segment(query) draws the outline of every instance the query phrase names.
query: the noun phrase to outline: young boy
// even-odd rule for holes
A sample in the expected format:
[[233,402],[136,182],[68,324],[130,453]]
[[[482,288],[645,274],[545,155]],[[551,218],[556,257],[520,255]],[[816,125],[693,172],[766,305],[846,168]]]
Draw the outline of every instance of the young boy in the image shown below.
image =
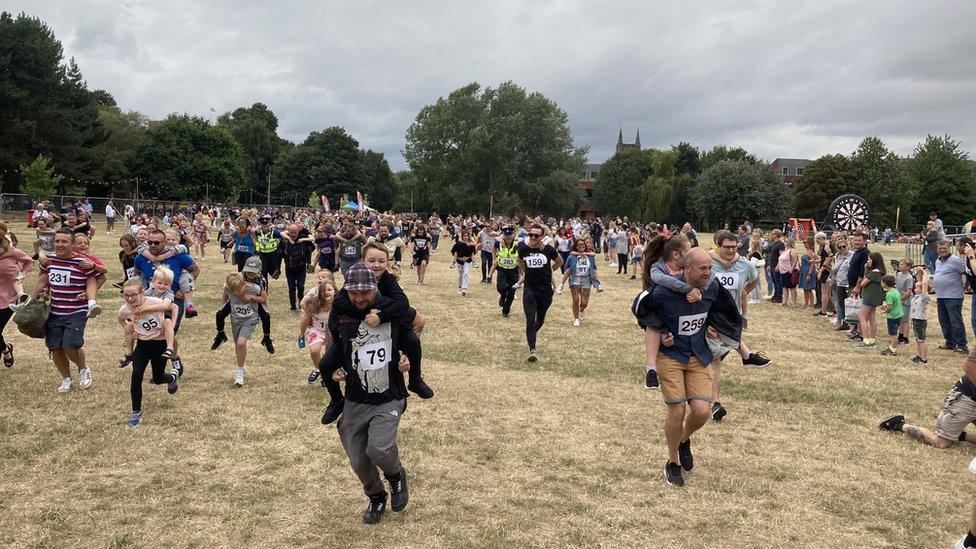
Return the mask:
[[[145,292],[147,297],[155,297],[162,301],[158,304],[136,307],[133,311],[136,321],[141,316],[159,312],[163,312],[162,327],[166,343],[166,347],[161,356],[166,359],[173,359],[175,355],[175,333],[173,320],[178,314],[178,306],[174,303],[175,295],[171,289],[174,276],[173,272],[166,265],[160,265],[155,269],[150,284],[150,288]],[[134,342],[135,322],[124,325],[126,355],[119,361],[119,367],[123,368],[132,362],[132,355]],[[175,365],[180,363],[174,360],[174,367],[178,370],[182,369]]]
[[886,356],[893,356],[897,354],[897,348],[899,341],[899,328],[904,315],[904,311],[902,303],[901,294],[895,287],[896,281],[894,275],[885,275],[882,279],[881,283],[884,294],[884,301],[880,308],[880,312],[886,315],[888,332],[890,339],[889,345],[887,349],[883,350],[880,354]]
[[232,332],[235,344],[235,352],[237,365],[234,377],[234,386],[240,389],[244,385],[246,370],[247,343],[250,338],[254,328],[260,320],[254,304],[267,304],[267,292],[263,290],[256,284],[247,282],[240,273],[231,273],[225,280],[226,285],[223,294],[223,302],[230,304],[230,312]]
[[909,329],[909,314],[911,298],[915,284],[915,279],[911,273],[913,262],[909,259],[903,259],[899,261],[897,271],[895,275],[895,287],[901,294],[903,310],[906,313],[902,319],[899,329],[898,338],[899,345],[906,345],[910,342],[908,337]]
[[928,281],[925,266],[920,266],[916,268],[916,274],[918,277],[915,287],[914,293],[911,298],[910,315],[912,326],[916,341],[917,353],[915,357],[910,361],[915,364],[927,364],[927,360],[928,348],[926,338],[927,319],[926,314],[926,307],[930,300],[928,289]]
[[[254,255],[246,259],[240,272],[246,281],[258,285],[264,293],[268,293],[268,282],[261,274],[262,264],[259,256]],[[269,310],[265,304],[257,308],[257,313],[262,325],[263,337],[262,344],[270,355],[276,352],[271,338],[271,322]],[[228,339],[224,332],[226,319],[232,311],[228,302],[216,312],[215,323],[217,332],[210,350],[215,350]]]

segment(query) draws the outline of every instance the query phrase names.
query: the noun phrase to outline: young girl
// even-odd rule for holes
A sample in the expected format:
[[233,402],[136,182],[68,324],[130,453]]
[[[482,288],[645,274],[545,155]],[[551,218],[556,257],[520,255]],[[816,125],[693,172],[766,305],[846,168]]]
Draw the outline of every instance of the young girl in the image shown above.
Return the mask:
[[569,281],[572,298],[571,306],[574,318],[573,327],[579,327],[584,318],[590,295],[590,290],[592,286],[592,274],[595,270],[595,259],[586,253],[592,251],[586,239],[580,238],[574,242],[574,249],[568,260],[569,264],[563,275],[562,281],[557,292],[561,291],[567,280]]
[[313,297],[302,300],[302,315],[300,325],[299,348],[308,346],[313,368],[308,377],[308,383],[314,383],[320,376],[318,366],[323,350],[331,344],[331,337],[327,327],[334,297],[338,290],[335,281],[330,277],[326,277],[318,283],[317,290]]
[[701,301],[701,291],[674,277],[683,271],[683,256],[692,246],[684,235],[678,233],[669,237],[660,235],[649,241],[643,254],[642,275],[643,290],[635,299],[632,305],[632,313],[638,318],[638,324],[645,333],[646,368],[645,381],[645,389],[658,389],[660,385],[656,369],[656,357],[662,342],[668,346],[673,345],[673,336],[669,333],[660,331],[664,326],[654,308],[651,297],[654,287],[661,285],[676,292],[685,294],[689,302]]
[[[162,354],[164,359],[174,359],[176,345],[173,319],[178,316],[178,306],[174,303],[175,295],[171,289],[174,276],[173,272],[166,265],[160,265],[156,267],[150,282],[150,287],[146,295],[154,298],[152,305],[137,306],[132,310],[133,322],[127,324],[124,331],[126,353],[119,362],[119,367],[123,368],[133,361],[133,348],[136,324],[143,321],[142,316],[148,316],[146,322],[150,324],[157,323],[161,325],[165,338],[166,346]],[[147,324],[146,330],[158,328]],[[163,313],[162,319],[157,318],[159,312]],[[174,365],[179,363],[174,360]]]
[[917,281],[914,288],[914,292],[911,297],[910,312],[912,327],[916,340],[917,354],[911,361],[916,364],[927,364],[928,348],[926,338],[927,319],[926,312],[927,305],[930,301],[930,297],[928,293],[928,282],[925,266],[917,266],[916,271]]
[[258,285],[246,281],[240,273],[233,273],[226,276],[222,303],[229,303],[231,308],[231,318],[232,334],[235,344],[235,351],[237,366],[234,378],[234,386],[238,388],[243,387],[245,380],[246,368],[247,344],[255,327],[260,320],[254,305],[267,303],[267,292],[263,291]]
[[[458,293],[463,296],[465,295],[469,285],[472,257],[481,243],[476,245],[471,243],[470,233],[467,229],[463,229],[460,234],[457,241],[452,248],[451,252],[454,257],[458,274]],[[364,264],[365,262],[365,247],[364,249]]]
[[192,227],[197,255],[200,260],[205,260],[205,247],[209,240],[209,223],[202,213],[197,213],[193,222]]
[[875,344],[875,339],[877,328],[875,316],[875,310],[883,301],[883,292],[881,284],[882,279],[886,272],[883,257],[879,252],[871,252],[865,264],[865,274],[858,288],[858,294],[862,300],[859,312],[859,322],[862,339],[853,345],[858,348],[873,348]]
[[[187,318],[194,318],[198,313],[193,303],[194,281],[194,276],[185,270],[181,272],[178,282],[179,284],[179,290],[183,294],[185,302],[185,314]],[[174,230],[166,230],[166,252],[159,258],[164,259],[182,253],[188,253],[188,247],[180,243],[180,233]]]
[[809,309],[814,307],[814,292],[817,282],[817,270],[818,257],[815,251],[815,242],[813,237],[809,237],[804,240],[805,251],[801,257],[799,271],[799,287],[804,291],[804,302],[803,309]]
[[236,231],[236,227],[231,222],[229,218],[225,217],[218,229],[219,233],[219,246],[224,259],[224,262],[227,263],[233,251],[234,239],[234,235]]
[[642,263],[643,245],[640,234],[635,231],[631,236],[631,263],[632,273],[631,280],[636,280],[636,273]]
[[780,278],[783,291],[782,306],[787,307],[792,296],[792,305],[797,306],[797,295],[796,288],[797,284],[792,282],[792,275],[793,271],[798,269],[798,260],[796,250],[794,249],[795,243],[794,239],[789,237],[785,239],[785,248],[780,254],[776,268],[777,274]]

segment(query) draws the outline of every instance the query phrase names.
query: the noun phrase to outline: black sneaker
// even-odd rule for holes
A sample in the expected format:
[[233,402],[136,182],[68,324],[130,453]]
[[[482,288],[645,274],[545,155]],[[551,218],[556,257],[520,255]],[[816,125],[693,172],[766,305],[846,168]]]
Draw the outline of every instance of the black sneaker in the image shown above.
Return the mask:
[[896,414],[881,422],[878,427],[881,430],[885,431],[900,432],[905,423],[905,419],[904,415]]
[[266,349],[269,354],[274,354],[275,350],[270,336],[266,334],[262,340],[262,344]]
[[211,350],[216,350],[225,342],[229,340],[226,335],[222,330],[215,335],[211,348]]
[[344,405],[344,401],[343,397],[338,399],[332,399],[328,405],[324,410],[321,420],[322,425],[327,425],[337,420],[342,413]]
[[922,358],[919,356],[915,356],[911,361],[912,363],[917,364],[927,364],[927,360]]
[[715,402],[712,406],[711,411],[711,418],[717,422],[721,422],[727,414],[726,408],[719,402]]
[[[416,394],[423,399],[429,399],[434,396],[434,392],[420,376],[415,379],[411,380],[407,386],[408,390]],[[394,507],[394,510],[399,510]]]
[[370,501],[363,514],[363,523],[368,524],[375,524],[379,523],[386,509],[386,502],[387,496],[385,492],[379,495],[370,496]]
[[647,370],[645,378],[645,389],[652,390],[656,390],[660,388],[660,384],[658,375],[656,370]]
[[181,379],[184,374],[184,365],[182,361],[181,357],[177,356],[172,359],[172,371],[176,373]]
[[400,475],[396,478],[387,477],[387,481],[390,483],[391,505],[391,509],[396,512],[403,510],[406,506],[409,499],[407,482],[405,469],[401,469]]
[[316,382],[319,378],[320,377],[320,373],[318,369],[313,369],[310,373],[307,378],[307,383],[312,384]]
[[751,352],[747,358],[742,361],[744,367],[749,368],[763,368],[768,366],[773,361],[760,352]]
[[681,468],[687,471],[691,471],[694,466],[694,461],[691,449],[690,439],[687,439],[679,444],[678,451]]
[[673,486],[680,487],[684,486],[684,480],[682,474],[681,467],[676,463],[668,461],[666,465],[664,472],[667,484]]
[[180,375],[176,372],[174,370],[171,374],[171,381],[167,385],[167,390],[170,395],[174,394],[178,391],[179,387],[179,379]]

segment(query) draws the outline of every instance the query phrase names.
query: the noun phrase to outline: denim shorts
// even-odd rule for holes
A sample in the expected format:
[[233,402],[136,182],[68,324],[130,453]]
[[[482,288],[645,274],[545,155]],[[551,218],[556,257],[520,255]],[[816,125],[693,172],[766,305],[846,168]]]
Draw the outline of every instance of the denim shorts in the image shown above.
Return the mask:
[[912,319],[912,326],[916,341],[926,341],[926,336],[927,320],[923,319]]
[[47,349],[56,349],[67,348],[78,349],[84,347],[84,333],[87,322],[87,315],[84,311],[68,315],[62,315],[50,314],[47,321],[45,339]]
[[887,322],[888,335],[893,336],[897,334],[901,323],[902,318],[901,317],[897,318],[886,318]]

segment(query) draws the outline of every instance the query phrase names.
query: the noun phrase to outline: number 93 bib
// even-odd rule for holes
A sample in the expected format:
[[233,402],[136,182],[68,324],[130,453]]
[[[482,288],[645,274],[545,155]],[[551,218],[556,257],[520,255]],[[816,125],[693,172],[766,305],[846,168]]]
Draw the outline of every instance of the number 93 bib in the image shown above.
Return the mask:
[[361,386],[366,393],[382,393],[389,389],[390,374],[387,368],[390,362],[394,360],[390,323],[386,323],[374,328],[361,322],[356,336],[351,343],[351,362],[359,378]]

